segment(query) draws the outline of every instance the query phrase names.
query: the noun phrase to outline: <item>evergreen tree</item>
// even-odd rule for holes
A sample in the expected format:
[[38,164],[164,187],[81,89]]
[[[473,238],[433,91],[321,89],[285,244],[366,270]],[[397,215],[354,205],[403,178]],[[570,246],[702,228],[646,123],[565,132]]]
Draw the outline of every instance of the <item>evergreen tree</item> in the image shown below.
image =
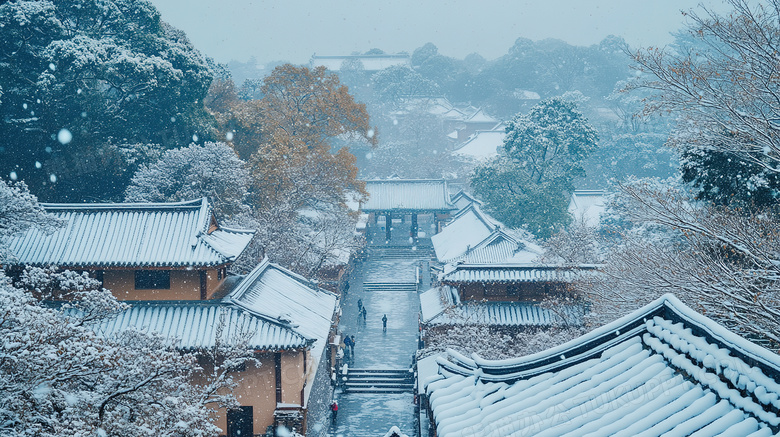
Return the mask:
[[569,195],[574,190],[573,179],[584,176],[583,161],[597,147],[598,135],[574,104],[558,98],[545,100],[533,107],[529,113],[516,116],[508,125],[502,155],[475,170],[471,182],[476,194],[485,201],[486,208],[497,218],[510,227],[526,227],[537,236],[545,238],[572,220],[567,211]]

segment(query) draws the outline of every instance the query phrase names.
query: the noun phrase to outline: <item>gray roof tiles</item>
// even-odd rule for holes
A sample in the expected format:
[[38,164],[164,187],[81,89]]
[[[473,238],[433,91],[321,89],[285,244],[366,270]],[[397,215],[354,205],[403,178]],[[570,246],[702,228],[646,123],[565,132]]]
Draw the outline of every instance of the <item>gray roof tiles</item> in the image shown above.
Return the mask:
[[[221,302],[207,301],[139,301],[130,303],[130,308],[95,324],[94,329],[102,335],[109,336],[117,335],[130,328],[146,332],[154,332],[170,339],[175,339],[177,348],[184,350],[199,350],[213,347],[218,339],[227,344],[246,338],[250,348],[257,350],[279,350],[305,348],[312,342],[283,324],[271,322],[251,312],[236,306]],[[216,337],[221,331],[221,339]]]
[[445,180],[409,179],[392,179],[388,180],[372,180],[366,181],[366,189],[369,194],[369,199],[360,207],[364,212],[396,210],[401,211],[450,211],[456,209],[449,199],[449,194]]
[[9,248],[19,264],[40,265],[55,265],[67,267],[192,267],[221,265],[234,260],[246,247],[255,231],[220,228],[208,233],[212,212],[206,198],[188,202],[129,204],[42,204],[47,212],[65,221],[65,225],[48,236],[35,228],[8,239]]
[[673,296],[667,295],[633,313],[570,342],[529,356],[493,361],[474,356],[469,358],[450,350],[450,358],[437,358],[438,374],[426,379],[426,388],[439,436],[592,435],[692,435],[713,436],[775,435],[780,427],[780,356],[753,344],[685,306]]

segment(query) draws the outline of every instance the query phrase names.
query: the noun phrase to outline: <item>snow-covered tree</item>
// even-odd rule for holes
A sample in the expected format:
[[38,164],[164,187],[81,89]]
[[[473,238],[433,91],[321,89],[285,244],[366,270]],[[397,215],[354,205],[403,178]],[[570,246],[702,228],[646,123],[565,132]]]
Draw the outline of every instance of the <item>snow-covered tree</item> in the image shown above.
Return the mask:
[[[723,189],[734,191],[732,185],[737,182],[747,191],[759,191],[768,187],[776,191],[776,176],[780,171],[780,115],[777,61],[777,54],[780,49],[780,0],[726,0],[732,11],[721,16],[705,6],[685,14],[689,19],[687,32],[677,39],[675,47],[666,49],[648,48],[634,53],[635,66],[645,74],[629,88],[645,88],[654,92],[647,100],[646,112],[673,113],[679,120],[676,131],[669,141],[685,155],[688,151],[688,165],[693,173],[708,171],[702,179],[690,178],[692,182],[701,184],[701,194],[712,194],[711,185],[723,184]],[[740,168],[739,180],[731,176],[732,163]]]
[[191,200],[206,196],[212,201],[218,213],[230,217],[247,208],[243,203],[247,190],[249,174],[244,162],[240,160],[230,146],[221,142],[207,142],[202,145],[194,144],[178,149],[168,150],[158,162],[142,166],[134,175],[126,192],[125,201],[130,202],[166,202]]
[[395,65],[376,72],[371,77],[371,81],[374,87],[375,92],[380,101],[387,103],[395,107],[403,102],[403,100],[411,97],[430,96],[435,96],[439,94],[438,86],[432,81],[425,78],[421,75],[407,66],[399,65]]
[[541,258],[541,262],[558,263],[562,262],[567,265],[597,264],[604,260],[600,242],[601,238],[599,233],[600,229],[596,226],[589,225],[584,217],[577,218],[566,228],[560,230],[543,242],[545,251]]
[[[13,170],[32,187],[34,192],[48,200],[77,200],[120,197],[131,174],[117,174],[118,156],[103,149],[110,137],[120,142],[161,144],[167,147],[182,143],[197,133],[203,138],[211,122],[201,103],[213,78],[208,65],[182,32],[165,23],[152,3],[145,0],[76,0],[65,2],[42,0],[3,2],[0,7],[0,78],[4,92],[0,112],[0,130],[5,146],[0,153],[0,172],[6,175]],[[55,174],[57,183],[53,184],[50,174]]]
[[24,182],[6,182],[0,178],[0,264],[4,263],[10,255],[3,240],[13,235],[34,227],[46,232],[52,232],[62,224],[58,219],[46,213],[38,203],[37,197],[30,193]]
[[[116,337],[105,338],[93,329],[94,323],[125,307],[87,276],[69,272],[57,273],[40,269],[28,269],[18,283],[30,289],[32,293],[12,284],[9,278],[0,272],[0,333],[3,340],[0,352],[0,433],[23,436],[132,436],[149,435],[172,436],[216,436],[220,430],[213,424],[213,411],[220,406],[235,406],[235,400],[222,392],[234,386],[227,370],[250,357],[245,348],[220,346],[215,351],[201,351],[206,355],[215,353],[228,363],[205,374],[194,354],[179,352],[172,341],[159,336],[129,329]],[[34,295],[52,292],[60,296],[68,296],[69,300],[55,307],[43,305]],[[194,383],[195,375],[204,383]]]
[[776,322],[780,317],[780,239],[778,235],[780,215],[774,207],[755,210],[718,206],[697,201],[683,188],[670,181],[663,182],[639,180],[619,186],[612,212],[627,222],[606,260],[602,275],[596,276],[589,292],[593,302],[594,316],[603,322],[669,292],[675,294],[688,304],[725,325],[746,335],[770,339],[780,343],[780,331]]
[[525,227],[539,237],[548,237],[557,229],[568,224],[571,219],[567,211],[570,194],[574,190],[573,182],[575,178],[584,176],[583,161],[597,147],[598,139],[597,133],[573,103],[557,98],[552,98],[535,105],[528,114],[518,115],[508,123],[502,154],[494,160],[475,169],[471,182],[475,192],[485,203],[485,207],[497,218],[511,227]]
[[447,326],[447,329],[434,329],[426,330],[425,335],[426,347],[418,353],[419,358],[439,353],[443,353],[451,349],[468,356],[474,353],[486,359],[508,359],[540,352],[578,337],[584,333],[583,328],[556,326],[543,329],[522,329],[471,324],[460,325]]

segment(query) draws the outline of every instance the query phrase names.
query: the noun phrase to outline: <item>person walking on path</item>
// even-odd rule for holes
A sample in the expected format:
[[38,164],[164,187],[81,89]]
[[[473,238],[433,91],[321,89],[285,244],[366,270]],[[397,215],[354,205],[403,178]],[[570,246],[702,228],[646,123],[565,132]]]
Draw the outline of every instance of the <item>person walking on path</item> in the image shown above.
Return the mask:
[[351,349],[352,357],[354,358],[355,347],[356,343],[355,337],[353,334],[350,338]]
[[358,312],[361,313],[363,309],[363,304],[362,299],[359,298],[358,301]]
[[344,342],[345,346],[347,349],[347,353],[348,353],[352,354],[354,345],[353,340],[353,339],[349,337],[351,336],[345,335]]
[[387,319],[388,321],[386,314],[384,314],[382,318],[383,328],[383,332],[386,332],[387,328]]
[[362,310],[362,316],[364,324],[365,324],[367,317],[367,312],[365,307],[363,307]]
[[337,415],[338,409],[339,408],[336,400],[333,400],[332,404],[330,406],[332,414],[332,422],[336,422]]

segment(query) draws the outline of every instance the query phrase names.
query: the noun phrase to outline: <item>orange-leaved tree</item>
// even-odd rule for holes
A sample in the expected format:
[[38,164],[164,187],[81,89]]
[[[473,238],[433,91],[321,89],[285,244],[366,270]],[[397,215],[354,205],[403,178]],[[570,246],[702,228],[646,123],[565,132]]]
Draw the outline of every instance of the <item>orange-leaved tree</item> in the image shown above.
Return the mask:
[[[364,104],[357,102],[337,77],[321,67],[313,69],[286,64],[275,68],[263,81],[259,100],[240,100],[232,83],[217,83],[212,89],[207,104],[216,117],[225,136],[242,158],[248,158],[251,173],[250,192],[247,201],[252,209],[256,226],[266,227],[258,234],[263,236],[263,248],[274,260],[305,274],[313,274],[328,261],[329,254],[339,250],[325,249],[322,241],[333,241],[323,233],[347,228],[331,224],[336,216],[344,223],[355,221],[355,216],[345,206],[350,199],[366,197],[364,182],[359,180],[355,157],[345,148],[334,150],[332,143],[334,139],[366,142],[372,145],[377,143],[376,129],[370,126],[368,114]],[[320,226],[326,221],[332,225]]]

